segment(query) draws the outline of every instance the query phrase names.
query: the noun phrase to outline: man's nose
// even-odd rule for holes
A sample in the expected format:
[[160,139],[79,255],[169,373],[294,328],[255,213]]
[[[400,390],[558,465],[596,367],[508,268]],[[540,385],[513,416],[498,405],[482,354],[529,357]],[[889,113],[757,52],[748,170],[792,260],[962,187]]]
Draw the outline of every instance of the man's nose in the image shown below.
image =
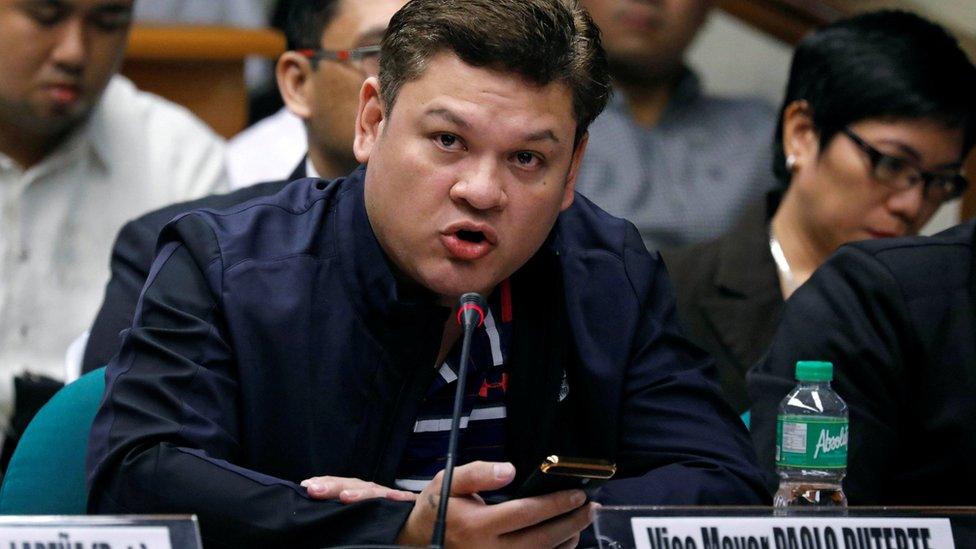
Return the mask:
[[502,209],[507,203],[507,195],[505,191],[502,178],[499,172],[501,168],[493,161],[483,161],[475,164],[463,172],[451,189],[451,195],[452,199],[466,202],[475,209],[481,210]]
[[75,16],[64,22],[61,28],[52,52],[52,60],[60,69],[73,73],[80,72],[86,61],[88,48],[85,22],[81,16]]

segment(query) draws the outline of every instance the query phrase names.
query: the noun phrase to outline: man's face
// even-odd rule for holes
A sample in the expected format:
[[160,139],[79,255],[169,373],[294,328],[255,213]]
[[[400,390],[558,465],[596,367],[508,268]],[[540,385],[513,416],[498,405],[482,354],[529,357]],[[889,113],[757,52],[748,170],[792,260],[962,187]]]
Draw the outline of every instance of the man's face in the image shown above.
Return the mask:
[[525,263],[543,243],[560,212],[572,204],[576,169],[585,146],[585,139],[574,149],[576,125],[569,88],[558,82],[540,88],[518,75],[469,66],[452,53],[442,53],[431,59],[421,78],[402,85],[390,116],[386,118],[375,78],[367,80],[361,94],[355,149],[358,161],[367,163],[365,195],[368,218],[383,250],[404,275],[440,295],[446,305],[468,290],[487,293]]
[[684,54],[712,5],[714,0],[583,0],[582,3],[602,32],[602,40],[611,64],[623,70],[635,71],[644,78],[654,78],[673,70],[681,64]]
[[[355,165],[352,149],[355,122],[360,89],[364,79],[369,76],[376,76],[378,55],[368,62],[320,60],[310,76],[313,91],[309,96],[309,114],[308,118],[310,145],[318,148],[328,157],[346,159],[342,164]],[[406,0],[342,0],[339,4],[337,14],[323,32],[321,47],[328,50],[347,50],[363,46],[378,45],[381,41],[390,19],[406,2]]]
[[90,112],[121,61],[130,24],[133,0],[0,0],[0,121],[0,129],[48,135],[61,133],[80,121]]

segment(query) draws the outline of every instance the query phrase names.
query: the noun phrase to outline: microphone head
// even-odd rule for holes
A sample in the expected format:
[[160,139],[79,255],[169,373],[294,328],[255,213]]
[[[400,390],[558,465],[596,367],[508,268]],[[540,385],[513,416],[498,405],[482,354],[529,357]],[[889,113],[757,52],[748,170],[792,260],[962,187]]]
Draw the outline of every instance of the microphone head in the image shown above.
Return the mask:
[[457,315],[457,321],[463,327],[467,328],[470,323],[473,327],[479,327],[483,324],[487,307],[485,299],[479,294],[475,292],[470,292],[462,295],[459,300],[459,307]]

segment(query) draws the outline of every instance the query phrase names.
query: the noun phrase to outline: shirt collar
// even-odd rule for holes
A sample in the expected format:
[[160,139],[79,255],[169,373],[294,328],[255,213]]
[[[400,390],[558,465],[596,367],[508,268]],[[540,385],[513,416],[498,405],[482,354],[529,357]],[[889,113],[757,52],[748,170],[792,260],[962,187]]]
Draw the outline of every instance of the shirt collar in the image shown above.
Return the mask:
[[16,169],[28,175],[32,178],[59,170],[64,166],[87,156],[103,169],[107,169],[107,146],[104,141],[104,132],[98,133],[95,122],[90,117],[78,127],[71,132],[52,150],[36,164],[25,170],[21,165],[7,155],[0,153],[0,169],[7,170]]
[[[681,71],[670,98],[659,123],[666,123],[668,119],[681,113],[700,99],[703,93],[701,81],[697,74],[686,66],[681,68]],[[608,108],[625,113],[629,116],[629,104],[623,93],[615,92],[611,97]]]
[[317,178],[321,178],[321,176],[314,166],[309,155],[305,155],[305,169],[306,177]]

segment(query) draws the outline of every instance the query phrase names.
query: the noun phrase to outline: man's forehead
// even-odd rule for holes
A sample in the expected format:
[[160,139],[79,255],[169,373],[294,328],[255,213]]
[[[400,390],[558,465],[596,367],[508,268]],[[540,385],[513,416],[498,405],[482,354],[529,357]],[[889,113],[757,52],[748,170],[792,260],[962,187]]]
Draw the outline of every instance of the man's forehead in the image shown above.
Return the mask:
[[[567,141],[571,142],[576,123],[571,90],[565,82],[553,81],[541,86],[516,72],[469,65],[452,52],[444,50],[431,58],[421,74],[411,81],[405,82],[393,108],[394,116],[402,99],[405,103],[403,107],[417,111],[421,120],[430,119],[440,120],[459,127],[472,127],[489,119],[496,127],[504,118],[517,124],[520,138],[526,141],[546,141],[557,144]],[[568,140],[560,137],[564,132],[568,136]]]
[[335,14],[323,30],[323,42],[343,40],[348,47],[369,44],[378,44],[381,40],[391,17],[405,4],[407,0],[338,0]]

